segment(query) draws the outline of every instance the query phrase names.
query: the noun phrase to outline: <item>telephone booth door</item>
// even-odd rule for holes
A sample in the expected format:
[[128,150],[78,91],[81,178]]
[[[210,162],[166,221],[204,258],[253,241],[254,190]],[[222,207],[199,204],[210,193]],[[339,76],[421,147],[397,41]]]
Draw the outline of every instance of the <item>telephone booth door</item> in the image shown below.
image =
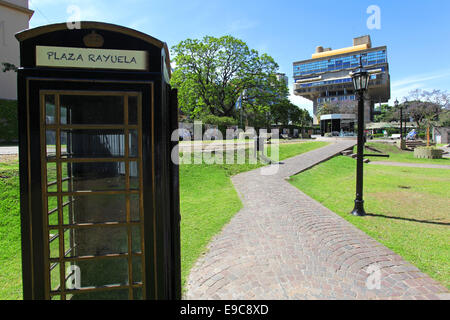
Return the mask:
[[142,256],[143,234],[142,153],[142,119],[141,114],[142,98],[140,93],[132,92],[47,91],[43,89],[40,93],[41,109],[41,139],[46,147],[41,154],[44,211],[47,215],[44,232],[48,237],[47,259],[50,294],[52,299],[97,299],[106,298],[137,299],[142,298],[142,273],[144,260]]

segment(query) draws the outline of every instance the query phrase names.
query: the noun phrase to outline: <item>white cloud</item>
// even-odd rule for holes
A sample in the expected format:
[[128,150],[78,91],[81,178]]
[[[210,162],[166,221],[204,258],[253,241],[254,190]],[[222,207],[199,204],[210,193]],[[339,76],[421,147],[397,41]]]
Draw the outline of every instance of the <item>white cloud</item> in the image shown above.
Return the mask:
[[397,88],[391,87],[391,100],[388,102],[392,105],[397,98],[400,102],[401,101],[406,97],[408,96],[410,92],[416,89],[426,89],[425,85],[422,83],[417,83],[399,88]]
[[[427,90],[436,89],[440,89],[439,86],[435,88],[436,82],[434,81],[450,78],[450,70],[444,70],[442,71],[424,74],[420,74],[403,78],[392,82],[391,87],[391,100],[388,102],[392,105],[397,98],[400,102],[403,98],[408,97],[410,92],[417,89]],[[448,83],[446,80],[446,84]]]
[[417,75],[409,77],[404,78],[400,80],[395,81],[392,83],[392,87],[402,87],[415,84],[421,82],[431,81],[437,79],[450,77],[450,70],[446,70],[434,73]]
[[289,93],[290,91],[289,99],[292,103],[303,109],[305,109],[309,112],[312,117],[313,113],[313,102],[303,97],[294,95],[293,88],[293,84],[290,84],[289,87]]

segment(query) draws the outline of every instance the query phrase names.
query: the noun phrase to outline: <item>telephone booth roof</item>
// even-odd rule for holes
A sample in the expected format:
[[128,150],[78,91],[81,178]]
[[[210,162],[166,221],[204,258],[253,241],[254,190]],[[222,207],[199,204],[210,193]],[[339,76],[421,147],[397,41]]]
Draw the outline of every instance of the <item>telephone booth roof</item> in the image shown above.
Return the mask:
[[170,60],[170,53],[167,44],[145,33],[126,27],[108,23],[89,21],[82,21],[80,24],[80,29],[74,29],[72,30],[68,29],[67,23],[59,23],[42,26],[22,31],[15,35],[19,42],[25,42],[39,37],[43,35],[64,31],[71,32],[75,30],[87,30],[106,31],[114,33],[122,34],[122,35],[140,40],[158,48],[164,51],[168,74],[171,75]]

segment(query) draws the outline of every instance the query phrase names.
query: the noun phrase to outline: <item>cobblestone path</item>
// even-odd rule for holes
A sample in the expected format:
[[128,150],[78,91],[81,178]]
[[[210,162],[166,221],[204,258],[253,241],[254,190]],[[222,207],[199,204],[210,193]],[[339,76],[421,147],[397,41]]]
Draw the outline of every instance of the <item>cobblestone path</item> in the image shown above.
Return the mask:
[[231,179],[241,197],[244,207],[209,245],[206,254],[202,256],[192,270],[187,285],[186,299],[211,299],[220,300],[255,299],[261,300],[312,299],[450,299],[448,290],[393,252],[288,183],[285,179],[327,159],[354,145],[356,141],[342,141],[284,161],[275,175],[261,175],[260,169],[237,175]]

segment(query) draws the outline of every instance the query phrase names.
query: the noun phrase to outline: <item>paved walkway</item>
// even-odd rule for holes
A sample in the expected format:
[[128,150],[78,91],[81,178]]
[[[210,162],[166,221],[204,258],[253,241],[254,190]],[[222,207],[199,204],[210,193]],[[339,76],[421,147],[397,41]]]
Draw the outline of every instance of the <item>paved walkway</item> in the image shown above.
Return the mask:
[[[245,149],[251,146],[253,147],[254,141],[252,138],[247,141],[236,141],[232,140],[220,141],[184,141],[179,144],[179,152],[200,152],[223,151],[227,151],[234,150]],[[279,140],[278,144],[296,144],[304,142],[324,141],[331,142],[335,142],[337,139],[326,138],[324,139],[301,139],[283,140]],[[265,146],[268,146],[267,141]]]
[[[299,299],[378,299],[387,298],[410,299],[450,299],[448,291],[443,287],[396,254],[317,202],[310,198],[288,183],[285,179],[354,145],[355,141],[342,141],[284,161],[276,175],[261,176],[260,169],[235,176],[232,180],[242,199],[244,207],[209,245],[207,253],[201,257],[191,272],[187,286],[186,299],[272,299],[276,300]],[[378,271],[367,269],[374,264],[379,267],[380,289],[369,290],[366,284],[369,276],[371,285],[377,285]]]
[[450,169],[450,165],[429,164],[419,163],[413,163],[395,162],[375,161],[376,162],[371,162],[368,164],[375,165],[380,165],[391,166],[404,167],[425,168],[446,169]]
[[444,145],[446,146],[439,148],[442,149],[445,153],[443,155],[444,158],[450,158],[450,145]]
[[19,151],[17,146],[9,146],[5,147],[0,147],[0,155],[14,155],[18,154],[18,150]]

